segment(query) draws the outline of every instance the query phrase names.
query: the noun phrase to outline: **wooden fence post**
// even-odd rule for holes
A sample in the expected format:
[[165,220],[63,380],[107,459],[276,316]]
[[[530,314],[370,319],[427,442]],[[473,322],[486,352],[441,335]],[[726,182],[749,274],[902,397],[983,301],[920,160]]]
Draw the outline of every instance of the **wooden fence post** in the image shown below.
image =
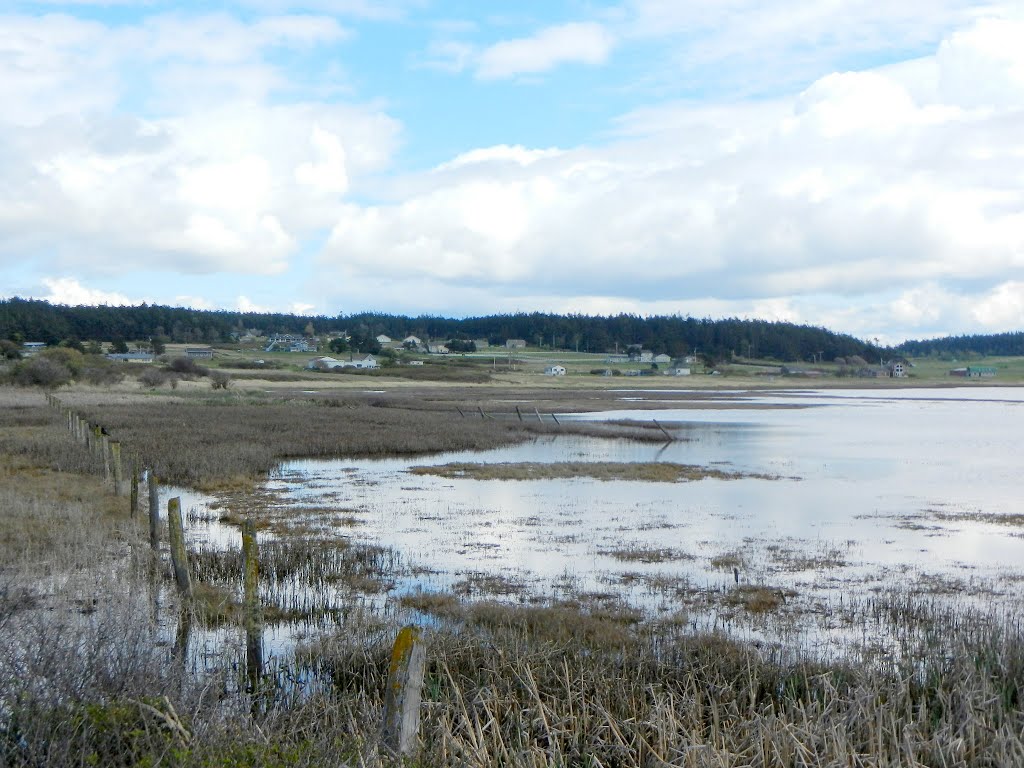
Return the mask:
[[419,629],[413,626],[406,626],[399,632],[393,647],[385,696],[382,742],[386,750],[397,757],[413,754],[417,744],[422,690],[425,668],[425,649]]
[[187,552],[185,546],[183,524],[179,496],[168,500],[168,519],[169,537],[171,558],[176,582],[180,592],[187,597],[192,597],[192,588],[191,579],[188,567]]
[[104,478],[106,482],[110,482],[112,474],[111,457],[111,444],[108,436],[103,435],[101,439],[101,447],[103,455],[104,473]]
[[243,573],[243,608],[246,633],[246,662],[250,693],[256,693],[263,673],[262,621],[258,592],[258,545],[254,521],[248,518],[243,522],[242,531]]
[[123,471],[121,456],[121,444],[117,441],[111,441],[110,445],[112,464],[114,491],[116,496],[120,496],[124,495]]
[[160,543],[159,526],[159,489],[158,480],[153,469],[151,467],[148,472],[149,522],[150,544],[153,550],[159,550]]
[[132,463],[130,483],[130,513],[133,518],[138,513],[139,507],[139,472],[137,459],[133,458]]

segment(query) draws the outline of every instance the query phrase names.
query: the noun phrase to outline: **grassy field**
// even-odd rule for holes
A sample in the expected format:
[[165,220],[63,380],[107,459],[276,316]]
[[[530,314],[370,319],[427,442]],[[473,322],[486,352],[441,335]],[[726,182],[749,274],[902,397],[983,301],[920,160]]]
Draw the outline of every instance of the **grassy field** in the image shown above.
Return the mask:
[[[243,628],[238,625],[242,563],[237,548],[205,548],[192,563],[201,598],[191,602],[178,598],[170,584],[165,552],[150,555],[143,516],[131,517],[126,498],[113,496],[95,459],[69,436],[61,412],[46,406],[41,393],[0,387],[0,764],[15,766],[300,766],[397,764],[377,749],[391,639],[404,621],[427,626],[428,662],[418,752],[409,765],[510,766],[1007,766],[1024,764],[1024,651],[1019,612],[994,612],[965,600],[951,606],[896,591],[845,603],[840,617],[853,637],[870,638],[883,627],[895,637],[896,650],[882,655],[867,641],[823,658],[802,647],[738,642],[723,634],[694,632],[684,610],[649,617],[605,594],[521,602],[515,584],[468,584],[449,592],[390,591],[406,574],[400,553],[360,542],[357,534],[326,537],[315,529],[274,525],[273,501],[251,495],[251,480],[287,456],[378,455],[501,445],[564,428],[550,423],[456,416],[456,406],[512,416],[513,403],[582,408],[616,404],[616,393],[545,386],[526,390],[497,379],[485,385],[410,383],[395,393],[269,394],[260,387],[214,393],[203,383],[152,393],[127,384],[116,390],[83,387],[59,392],[61,400],[108,429],[131,455],[186,484],[232,488],[232,520],[265,509],[260,593],[268,615],[304,638],[259,685],[246,687]],[[716,596],[731,609],[764,616],[779,609],[787,595],[743,583]],[[628,562],[681,557],[681,553],[624,546],[609,554]],[[185,627],[217,640],[192,657],[178,641]],[[611,424],[607,436],[662,438]],[[507,598],[467,599],[482,589]],[[338,610],[325,597],[336,592],[344,596]],[[722,553],[723,570],[740,561]]]

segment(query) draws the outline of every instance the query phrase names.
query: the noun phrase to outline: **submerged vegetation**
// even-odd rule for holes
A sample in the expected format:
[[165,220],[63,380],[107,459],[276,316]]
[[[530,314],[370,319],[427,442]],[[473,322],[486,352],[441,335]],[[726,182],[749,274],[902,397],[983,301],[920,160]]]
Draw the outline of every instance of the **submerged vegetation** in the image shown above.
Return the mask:
[[[247,678],[241,589],[244,567],[239,548],[210,542],[191,552],[199,598],[188,602],[174,593],[162,552],[151,556],[142,515],[132,518],[126,498],[111,495],[93,458],[67,435],[59,412],[45,406],[42,394],[10,389],[0,392],[0,762],[13,766],[298,766],[399,764],[377,748],[391,641],[398,626],[411,620],[427,627],[427,663],[418,751],[407,765],[514,766],[999,766],[1024,764],[1024,647],[1018,610],[1006,612],[923,593],[890,591],[846,600],[815,620],[842,622],[853,642],[824,653],[800,645],[742,641],[697,627],[687,612],[702,600],[757,621],[798,608],[795,593],[769,584],[739,582],[747,550],[712,555],[712,567],[737,574],[725,587],[673,582],[669,572],[636,577],[675,599],[674,610],[647,614],[609,594],[533,595],[513,578],[471,577],[444,591],[411,588],[411,568],[396,551],[360,541],[355,512],[334,510],[348,534],[302,527],[241,487],[218,512],[231,525],[251,515],[261,519],[260,596],[264,621],[292,642],[289,652],[274,651],[262,679]],[[160,396],[109,404],[83,398],[78,408],[123,440],[128,454],[183,482],[201,485],[252,477],[287,456],[411,453],[453,448],[486,447],[550,432],[550,425],[452,418],[450,413],[347,402],[247,402],[239,398],[191,399]],[[605,553],[623,562],[664,564],[693,555],[664,547],[624,544]],[[841,562],[842,551],[828,545],[807,564],[791,551],[772,552],[781,565],[797,569]],[[313,507],[294,517],[316,517]]]

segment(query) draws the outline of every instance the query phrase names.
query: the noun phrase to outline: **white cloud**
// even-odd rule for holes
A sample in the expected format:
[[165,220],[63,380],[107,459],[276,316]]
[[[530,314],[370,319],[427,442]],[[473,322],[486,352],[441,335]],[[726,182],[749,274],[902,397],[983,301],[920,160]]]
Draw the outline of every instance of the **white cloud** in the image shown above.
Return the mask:
[[[620,123],[622,137],[605,146],[550,151],[503,145],[466,152],[410,181],[394,203],[344,207],[321,259],[322,267],[358,284],[382,273],[438,285],[432,299],[457,307],[475,292],[488,290],[531,308],[524,297],[560,297],[566,306],[582,295],[601,307],[715,307],[814,324],[835,320],[840,328],[873,337],[889,326],[914,334],[942,327],[996,327],[1017,317],[1016,288],[995,289],[1024,266],[1024,111],[1012,108],[1017,86],[1007,74],[1002,89],[985,98],[922,85],[928,67],[950,79],[971,57],[944,55],[947,45],[916,69],[888,69],[825,75],[797,97],[761,103],[705,107],[676,104],[627,116]],[[1001,38],[1000,21],[985,20],[966,27],[986,32],[950,37],[961,49]],[[975,312],[943,309],[948,295],[979,303]],[[1002,56],[1000,66],[1015,74],[1017,60]]]
[[482,50],[477,61],[476,77],[486,80],[509,78],[524,74],[535,74],[544,72],[566,63],[579,63],[598,66],[606,61],[614,45],[613,37],[602,25],[591,22],[578,22],[544,28],[531,37],[502,41]]
[[42,282],[50,293],[40,297],[44,300],[52,303],[72,306],[87,305],[110,305],[114,306],[129,305],[140,303],[120,293],[85,287],[77,279],[70,277],[42,278]]

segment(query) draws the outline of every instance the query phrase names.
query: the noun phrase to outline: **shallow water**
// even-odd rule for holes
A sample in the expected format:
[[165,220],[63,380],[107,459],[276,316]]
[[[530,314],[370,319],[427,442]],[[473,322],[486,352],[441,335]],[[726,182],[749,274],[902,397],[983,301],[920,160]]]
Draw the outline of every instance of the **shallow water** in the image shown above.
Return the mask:
[[[731,588],[735,564],[741,582],[788,589],[792,599],[806,607],[870,594],[893,585],[943,592],[946,596],[1016,604],[1021,596],[1024,526],[999,524],[998,518],[1021,513],[1019,440],[1024,431],[1024,397],[1019,389],[973,387],[965,390],[853,390],[726,393],[720,409],[701,392],[701,409],[642,411],[643,399],[658,399],[658,391],[629,390],[630,410],[560,416],[563,420],[656,419],[680,439],[665,445],[564,436],[496,450],[377,460],[304,460],[285,463],[267,484],[289,504],[344,511],[358,520],[346,535],[399,549],[406,562],[425,570],[398,583],[397,591],[456,587],[480,595],[479,575],[500,575],[505,583],[489,589],[514,597],[609,592],[655,612],[678,610],[694,590],[715,593]],[[774,479],[704,480],[681,483],[607,481],[585,478],[518,481],[455,479],[410,474],[410,467],[458,462],[673,462],[778,476]],[[688,588],[682,592],[650,586],[657,577]]]

